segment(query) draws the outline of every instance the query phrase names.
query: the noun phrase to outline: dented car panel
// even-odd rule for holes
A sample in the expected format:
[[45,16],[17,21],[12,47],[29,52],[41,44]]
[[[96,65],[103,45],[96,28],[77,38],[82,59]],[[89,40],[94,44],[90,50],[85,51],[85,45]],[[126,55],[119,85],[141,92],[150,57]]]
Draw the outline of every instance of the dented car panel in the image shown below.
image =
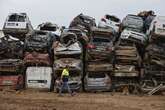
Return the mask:
[[54,54],[58,56],[59,55],[73,55],[77,54],[80,55],[82,51],[80,47],[80,44],[76,42],[75,43],[67,47],[60,43],[58,43],[58,45],[54,50]]
[[46,53],[32,52],[33,53],[26,52],[24,58],[24,64],[27,65],[38,64],[51,65],[51,61],[48,53]]
[[139,72],[136,70],[134,65],[116,65],[115,68],[114,75],[112,76],[119,77],[138,77],[139,76]]
[[136,43],[143,44],[143,45],[146,44],[146,43],[148,39],[146,35],[141,32],[135,31],[131,29],[127,28],[126,29],[125,28],[121,34],[120,38],[123,39],[129,40]]
[[114,38],[113,32],[112,30],[106,29],[101,29],[93,28],[93,30],[91,36],[91,41],[88,43],[87,48],[87,60],[89,61],[96,60],[100,59],[101,60],[109,59],[112,55],[113,57],[114,46],[113,48],[113,43],[115,36]]
[[0,79],[0,90],[7,90],[5,89],[9,90],[7,89],[12,90],[19,90],[23,88],[24,80],[23,79],[23,75],[22,75],[18,73],[18,75],[11,75],[13,74],[9,75],[4,75],[6,74],[3,75],[0,73],[1,74]]
[[26,71],[26,88],[34,88],[34,89],[36,88],[41,89],[45,89],[50,90],[52,86],[52,76],[53,72],[52,68],[47,66],[48,67],[44,67],[38,66],[40,67],[28,67]]
[[23,47],[24,43],[20,41],[16,38],[13,37],[9,35],[5,35],[7,36],[2,36],[4,37],[0,38],[0,59],[9,59],[7,58],[12,59],[12,58],[15,59],[21,59],[23,56]]
[[23,65],[23,61],[19,59],[3,59],[5,60],[0,60],[0,71],[3,72],[16,72],[20,71],[20,70]]
[[54,63],[54,67],[56,67],[53,69],[57,70],[61,70],[66,67],[66,64],[68,66],[70,70],[76,70],[81,72],[82,67],[81,69],[81,67],[82,63],[80,59],[70,58],[59,58],[61,59],[57,59]]
[[91,72],[94,71],[92,72],[97,71],[103,71],[108,72],[113,70],[113,65],[107,62],[103,63],[105,62],[100,62],[96,63],[96,62],[91,63],[93,62],[88,62],[87,70]]
[[23,88],[23,76],[22,74],[23,70],[22,66],[23,68],[23,64],[22,60],[18,59],[3,59],[5,60],[0,60],[0,89],[11,89],[18,90]]
[[134,46],[130,47],[132,46],[120,46],[116,47],[115,56],[116,54],[116,61],[121,63],[136,64],[137,64],[137,62],[140,58],[139,54],[138,53],[137,48]]

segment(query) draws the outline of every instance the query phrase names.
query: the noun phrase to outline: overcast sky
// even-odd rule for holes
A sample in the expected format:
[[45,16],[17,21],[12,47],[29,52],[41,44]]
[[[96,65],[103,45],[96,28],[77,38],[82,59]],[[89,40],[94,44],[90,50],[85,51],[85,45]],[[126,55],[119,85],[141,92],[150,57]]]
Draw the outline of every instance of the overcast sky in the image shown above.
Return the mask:
[[9,13],[18,12],[26,12],[28,15],[31,21],[34,28],[39,24],[43,22],[48,21],[55,23],[61,26],[63,25],[68,26],[70,22],[74,17],[80,13],[83,13],[90,16],[94,17],[97,21],[106,14],[112,14],[117,16],[122,19],[127,14],[135,14],[140,11],[145,10],[153,10],[155,11],[157,15],[165,15],[165,0],[0,0],[0,28],[2,28],[5,20],[7,16]]

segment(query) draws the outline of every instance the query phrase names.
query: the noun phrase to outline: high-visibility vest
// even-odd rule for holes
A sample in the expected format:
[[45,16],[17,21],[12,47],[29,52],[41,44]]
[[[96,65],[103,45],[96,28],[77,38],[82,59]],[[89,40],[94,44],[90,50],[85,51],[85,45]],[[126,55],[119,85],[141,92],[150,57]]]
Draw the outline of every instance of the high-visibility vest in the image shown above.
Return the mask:
[[69,71],[67,69],[63,69],[62,76],[69,76]]

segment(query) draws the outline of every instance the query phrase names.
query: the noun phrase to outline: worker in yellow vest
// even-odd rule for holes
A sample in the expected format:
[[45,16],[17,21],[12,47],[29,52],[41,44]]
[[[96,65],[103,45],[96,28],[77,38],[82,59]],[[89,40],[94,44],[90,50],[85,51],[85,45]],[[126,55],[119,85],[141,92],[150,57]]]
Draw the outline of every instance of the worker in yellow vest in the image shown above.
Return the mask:
[[62,83],[61,88],[59,92],[60,97],[62,94],[62,92],[66,87],[68,91],[71,95],[72,97],[73,95],[73,93],[70,88],[68,83],[69,77],[69,69],[68,64],[63,70],[61,76],[61,81]]

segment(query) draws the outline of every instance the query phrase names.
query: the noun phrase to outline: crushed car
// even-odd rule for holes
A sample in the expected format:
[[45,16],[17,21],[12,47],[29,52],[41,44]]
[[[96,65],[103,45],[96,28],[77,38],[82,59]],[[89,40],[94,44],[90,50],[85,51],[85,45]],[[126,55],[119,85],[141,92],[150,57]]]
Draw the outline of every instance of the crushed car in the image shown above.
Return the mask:
[[101,20],[98,25],[99,28],[113,28],[117,34],[118,32],[119,34],[120,23],[121,25],[121,20],[117,17],[113,15],[110,15],[106,14]]
[[60,42],[56,42],[57,44],[55,48],[54,46],[54,66],[53,66],[56,79],[55,84],[55,88],[58,93],[59,90],[61,85],[60,80],[62,71],[67,65],[69,68],[70,77],[68,83],[70,86],[71,90],[76,91],[81,91],[82,89],[82,81],[83,71],[82,56],[83,56],[82,52],[82,48],[81,44],[77,39],[77,35],[71,32],[63,32],[61,36]]
[[17,59],[22,59],[23,57],[23,49],[24,43],[18,39],[13,37],[9,35],[6,35],[1,38],[0,39],[0,59],[6,59],[10,58]]
[[29,19],[26,13],[13,13],[9,14],[4,24],[3,29],[4,34],[8,34],[12,36],[20,39],[23,40],[25,39],[26,34],[30,33],[33,29],[33,28]]
[[147,29],[147,35],[149,36],[150,42],[157,39],[157,37],[164,37],[165,35],[165,16],[156,16],[152,21],[150,26],[149,29],[148,31]]
[[18,90],[23,89],[24,85],[23,69],[23,64],[22,60],[18,59],[2,59],[4,60],[0,60],[0,90]]
[[56,35],[59,36],[61,35],[61,28],[56,24],[49,22],[44,22],[46,23],[39,24],[37,28],[37,30],[47,31],[51,32],[51,33]]
[[[86,60],[85,58],[86,63],[85,68],[86,68],[85,72],[86,72],[84,79],[84,86],[86,91],[105,91],[110,90],[110,84],[111,86],[110,78],[110,74],[113,69],[114,50],[114,46],[115,36],[112,29],[105,29],[101,28],[93,27],[91,33],[91,38],[86,48]],[[100,88],[95,85],[102,86]],[[92,85],[93,82],[93,87]],[[106,85],[101,85],[104,84]],[[100,79],[99,77],[100,75]],[[92,77],[89,77],[90,76]],[[96,77],[98,78],[95,78]]]
[[51,49],[55,38],[51,33],[42,31],[34,31],[31,35],[27,36],[25,40],[24,50],[25,52],[24,57],[24,61],[25,65],[34,65],[38,64],[43,65],[51,65],[52,63],[51,58],[52,54]]
[[122,89],[123,93],[124,93],[126,89],[128,93],[132,93],[137,90],[140,74],[141,62],[142,64],[141,56],[140,56],[135,44],[135,43],[127,39],[123,39],[121,37],[116,45],[115,54],[115,58],[114,62],[115,68],[113,72],[112,78],[112,82],[115,90]]
[[35,67],[33,66],[29,66],[28,68],[27,66],[26,73],[26,88],[29,89],[36,89],[45,90],[52,91],[54,86],[54,82],[53,71],[52,67],[46,66],[48,67],[44,66],[46,67],[40,66]]
[[158,38],[154,40],[155,41],[151,43],[146,47],[145,58],[143,62],[144,64],[143,78],[141,84],[141,90],[142,88],[143,92],[147,92],[150,91],[161,84],[164,86],[160,89],[160,91],[165,90],[165,65],[164,67],[165,63],[165,59],[164,54],[165,56],[165,49],[164,51],[165,46],[164,44],[165,40],[162,36],[162,38],[158,37]]
[[96,26],[96,23],[94,18],[83,14],[82,13],[80,14],[73,19],[69,26],[69,28],[75,28],[80,29],[85,32],[88,34],[86,35],[89,35],[91,30],[91,26],[92,27]]

